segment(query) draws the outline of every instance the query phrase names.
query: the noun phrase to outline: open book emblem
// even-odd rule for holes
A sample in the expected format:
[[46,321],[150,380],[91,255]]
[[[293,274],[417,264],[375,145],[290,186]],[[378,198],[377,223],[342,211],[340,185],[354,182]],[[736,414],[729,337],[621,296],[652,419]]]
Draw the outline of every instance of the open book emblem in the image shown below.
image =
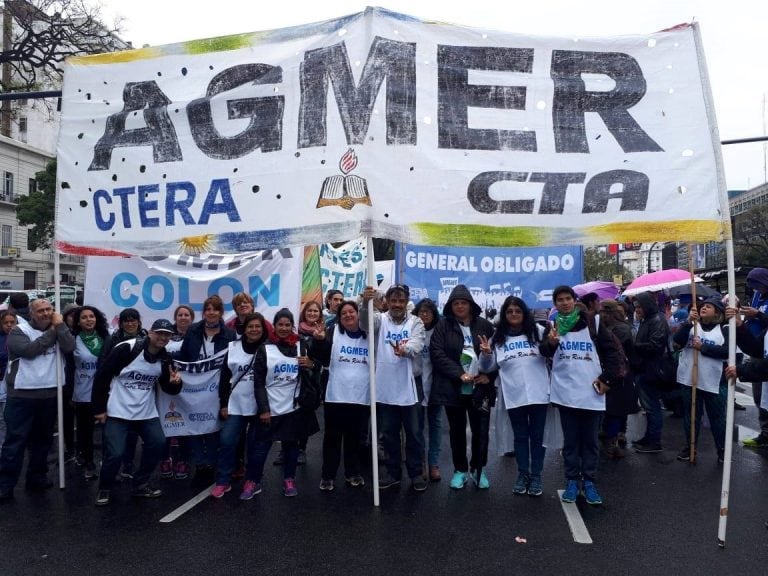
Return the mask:
[[339,168],[343,174],[328,177],[324,180],[316,207],[321,208],[327,206],[339,206],[350,211],[356,204],[364,204],[372,206],[365,179],[349,173],[357,166],[358,160],[354,150],[350,148],[340,159]]

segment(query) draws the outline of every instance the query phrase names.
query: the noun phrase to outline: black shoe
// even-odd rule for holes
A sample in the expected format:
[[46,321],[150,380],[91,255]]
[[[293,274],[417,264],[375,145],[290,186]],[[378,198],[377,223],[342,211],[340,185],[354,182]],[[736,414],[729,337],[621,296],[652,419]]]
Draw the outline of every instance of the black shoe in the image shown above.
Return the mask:
[[42,492],[47,490],[53,487],[54,483],[51,481],[46,479],[45,481],[26,481],[25,488],[30,491],[37,492]]
[[736,402],[734,402],[734,409],[737,410],[742,411],[746,411],[746,407]]
[[136,497],[147,498],[156,498],[162,496],[163,492],[159,489],[146,485],[142,487],[137,488],[132,491],[132,496]]
[[388,473],[386,472],[380,475],[379,482],[379,489],[383,490],[392,487],[399,486],[400,480],[393,477]]
[[102,490],[104,489],[98,491],[97,497],[95,501],[95,506],[107,506],[110,502],[110,490]]
[[648,454],[653,453],[661,453],[663,450],[661,444],[657,443],[645,443],[643,444],[637,444],[635,447],[635,451],[638,453]]
[[[681,449],[677,456],[677,460],[682,461],[686,461],[686,462],[690,461],[690,446],[685,446],[685,447]],[[697,455],[696,451],[694,449],[694,455]]]
[[717,449],[717,461],[719,465],[725,464],[724,463],[724,449]]
[[650,441],[644,435],[643,437],[637,440],[633,440],[632,442],[632,446],[634,447],[647,444]]
[[192,484],[197,487],[204,487],[214,483],[215,477],[215,469],[211,466],[204,466],[197,466],[192,480]]

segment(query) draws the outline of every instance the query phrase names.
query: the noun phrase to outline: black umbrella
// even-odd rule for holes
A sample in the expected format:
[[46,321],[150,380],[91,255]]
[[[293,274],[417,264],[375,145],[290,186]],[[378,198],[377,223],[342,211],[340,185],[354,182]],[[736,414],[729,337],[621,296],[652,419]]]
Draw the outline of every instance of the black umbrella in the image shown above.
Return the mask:
[[[722,297],[720,293],[707,285],[702,283],[696,283],[696,293],[697,299],[705,299],[714,297],[718,298]],[[667,289],[667,293],[674,298],[688,297],[689,299],[692,295],[692,290],[690,282],[689,284],[679,286]]]

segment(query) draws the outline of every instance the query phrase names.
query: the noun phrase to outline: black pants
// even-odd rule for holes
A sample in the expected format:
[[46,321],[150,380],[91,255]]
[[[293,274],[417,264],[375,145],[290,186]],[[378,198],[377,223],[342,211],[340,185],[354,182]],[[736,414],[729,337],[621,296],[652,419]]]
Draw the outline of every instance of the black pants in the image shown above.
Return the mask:
[[[470,468],[474,470],[484,468],[487,463],[489,436],[490,412],[482,411],[474,407],[471,395],[461,395],[459,406],[445,406],[446,413],[449,425],[449,433],[454,469],[460,472],[467,472]],[[467,461],[467,445],[466,430],[467,418],[468,418],[472,436],[471,443],[471,461]]]
[[76,428],[76,447],[78,455],[83,459],[86,464],[93,464],[94,443],[93,439],[95,422],[91,403],[78,402],[74,404],[75,417],[77,425]]
[[325,402],[324,407],[324,417],[325,427],[323,441],[323,455],[322,478],[328,480],[335,479],[341,460],[343,446],[345,477],[350,478],[360,474],[361,428],[366,422],[371,408],[365,405]]

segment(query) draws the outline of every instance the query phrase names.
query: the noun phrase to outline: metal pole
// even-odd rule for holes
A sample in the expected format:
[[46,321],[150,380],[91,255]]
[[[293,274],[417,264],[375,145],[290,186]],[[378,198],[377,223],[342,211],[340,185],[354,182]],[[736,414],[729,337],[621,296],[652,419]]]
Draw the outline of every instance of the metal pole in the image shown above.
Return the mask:
[[[374,302],[372,298],[367,304],[368,308],[368,336],[369,358],[370,398],[371,436],[372,467],[374,507],[379,507],[379,479],[378,456],[378,442],[376,398],[375,348]],[[367,285],[375,286],[375,272],[374,253],[372,237],[367,235],[367,268],[368,280]]]
[[[725,448],[722,480],[720,512],[718,532],[718,544],[721,548],[725,548],[726,533],[728,514],[728,506],[730,490],[731,465],[733,444],[734,410],[735,390],[736,378],[728,379],[727,410]],[[733,240],[729,236],[726,240],[726,252],[728,281],[729,307],[736,307],[735,278]],[[736,322],[735,317],[729,320],[728,365],[736,365]]]

